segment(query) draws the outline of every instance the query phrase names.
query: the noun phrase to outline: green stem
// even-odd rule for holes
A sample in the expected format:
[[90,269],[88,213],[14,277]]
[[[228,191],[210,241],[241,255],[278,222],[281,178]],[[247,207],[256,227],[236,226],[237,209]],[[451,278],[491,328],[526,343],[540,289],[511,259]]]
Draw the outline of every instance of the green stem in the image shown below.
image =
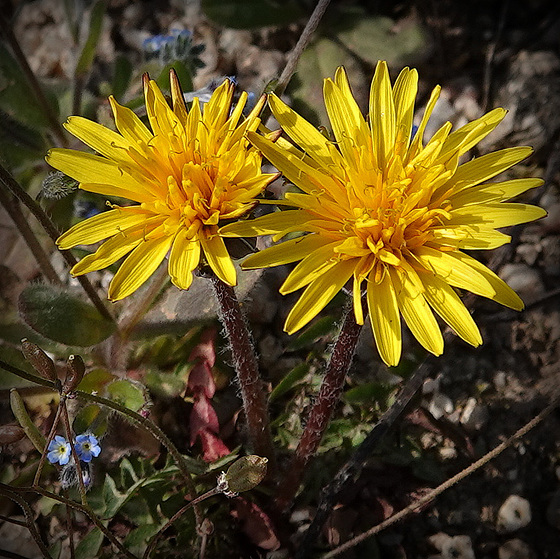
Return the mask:
[[[45,230],[55,244],[60,234],[53,222],[41,207],[19,184],[4,167],[0,164],[0,182],[18,199],[27,207]],[[113,322],[114,319],[87,278],[84,275],[76,277],[79,281],[92,303],[103,317]],[[69,250],[61,251],[62,256],[71,268],[78,263]]]
[[50,283],[61,285],[62,283],[51,263],[48,256],[42,246],[35,234],[32,230],[20,207],[19,202],[11,195],[4,190],[0,188],[0,203],[11,217],[19,232],[35,258],[43,274]]

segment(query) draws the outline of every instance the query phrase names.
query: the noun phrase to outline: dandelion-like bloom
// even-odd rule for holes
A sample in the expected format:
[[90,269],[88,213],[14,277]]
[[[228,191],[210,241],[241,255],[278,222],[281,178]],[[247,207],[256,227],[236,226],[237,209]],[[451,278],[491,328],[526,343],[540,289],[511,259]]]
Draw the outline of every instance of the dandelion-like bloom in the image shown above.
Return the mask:
[[49,462],[53,464],[58,463],[61,465],[65,465],[69,462],[71,454],[71,447],[64,437],[57,435],[51,440],[47,448],[47,458]]
[[60,249],[69,249],[77,245],[88,245],[107,239],[96,252],[83,258],[70,272],[76,276],[107,267],[128,254],[110,284],[108,298],[117,301],[131,294],[147,280],[169,253],[168,271],[172,281],[179,288],[186,289],[191,285],[193,272],[201,262],[201,253],[218,278],[230,285],[236,285],[236,271],[218,229],[219,222],[238,218],[254,206],[256,197],[276,175],[261,173],[261,155],[245,138],[245,132],[256,130],[260,122],[258,115],[264,100],[241,122],[247,95],[244,91],[232,111],[234,84],[227,79],[219,86],[203,109],[197,97],[188,111],[176,75],[171,73],[172,109],[155,82],[145,78],[144,87],[147,114],[151,130],[129,109],[110,99],[118,133],[82,117],[69,117],[65,128],[100,155],[59,148],[52,149],[46,157],[49,164],[78,181],[81,189],[108,196],[125,198],[137,203],[129,206],[111,205],[112,209],[78,223],[60,237],[57,242]]
[[335,139],[334,143],[273,95],[268,101],[280,125],[302,151],[284,141],[275,143],[253,132],[247,137],[302,193],[287,193],[285,203],[295,208],[224,227],[221,234],[235,236],[274,235],[275,241],[292,232],[308,232],[247,258],[244,268],[267,267],[299,261],[280,289],[283,294],[306,288],[286,319],[285,331],[294,333],[314,318],[346,283],[353,277],[353,303],[356,322],[363,324],[362,291],[364,284],[374,337],[381,357],[389,366],[399,363],[402,344],[400,315],[421,344],[436,356],[443,352],[443,338],[433,311],[451,326],[459,336],[474,346],[482,343],[480,332],[454,288],[467,290],[515,309],[522,309],[523,302],[502,280],[478,261],[464,253],[461,249],[492,249],[510,241],[510,237],[495,229],[540,218],[546,213],[533,205],[503,202],[543,182],[538,179],[518,179],[495,183],[484,183],[531,154],[530,147],[509,148],[485,155],[459,165],[459,158],[496,127],[505,115],[504,109],[496,109],[451,133],[451,123],[444,124],[424,146],[423,134],[441,88],[434,88],[417,131],[413,134],[413,114],[418,80],[416,70],[403,69],[392,88],[385,62],[379,62],[372,82],[367,123],[353,98],[345,71],[339,67],[333,80],[324,80],[324,99]]
[[94,435],[85,433],[77,436],[76,438],[75,447],[76,453],[80,461],[88,463],[92,461],[92,459],[100,454],[101,448],[97,439]]

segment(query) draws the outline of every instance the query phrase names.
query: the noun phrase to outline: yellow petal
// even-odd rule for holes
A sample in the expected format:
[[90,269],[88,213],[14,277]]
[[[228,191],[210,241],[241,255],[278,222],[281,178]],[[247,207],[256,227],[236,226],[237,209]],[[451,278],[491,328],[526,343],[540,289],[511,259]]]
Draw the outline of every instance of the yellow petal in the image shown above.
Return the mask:
[[60,236],[57,240],[57,244],[61,250],[66,250],[80,244],[87,245],[92,244],[109,237],[113,236],[121,231],[145,222],[153,214],[142,209],[137,206],[130,207],[119,207],[115,209],[98,214],[77,224]]
[[518,310],[523,309],[523,302],[509,286],[485,266],[473,258],[459,251],[451,252],[438,251],[428,247],[422,247],[414,251],[414,255],[423,266],[454,287],[468,290],[478,295],[486,297],[511,308]]
[[154,197],[141,185],[126,173],[114,162],[103,157],[63,148],[53,148],[48,153],[46,159],[51,166],[59,170],[83,184],[114,185],[115,191],[113,195],[124,197],[137,202],[152,201]]
[[120,135],[106,127],[85,118],[77,116],[70,116],[64,126],[68,131],[97,152],[106,157],[119,161],[121,160],[130,161],[127,151],[130,147],[130,142],[125,139]]
[[110,96],[109,99],[113,112],[117,128],[122,135],[132,143],[135,144],[139,141],[146,143],[153,137],[153,135],[136,114],[132,110],[117,103],[113,96]]
[[546,216],[546,211],[542,208],[530,205],[518,203],[488,203],[462,207],[450,212],[451,217],[445,224],[449,226],[484,224],[489,227],[498,228],[529,222]]
[[256,254],[252,255],[245,259],[242,265],[242,269],[255,269],[282,265],[297,261],[302,259],[311,252],[332,241],[331,240],[316,234],[310,234],[282,242],[279,244],[260,251]]
[[370,91],[369,108],[369,117],[374,148],[377,149],[376,158],[380,166],[384,165],[395,144],[396,123],[394,99],[387,67],[386,62],[380,61],[377,65]]
[[322,134],[312,125],[289,107],[275,95],[271,95],[268,99],[269,104],[273,114],[290,138],[303,148],[306,153],[312,155],[312,157],[324,167],[329,167],[333,163],[328,146],[328,139]]
[[213,93],[210,99],[206,104],[204,108],[203,119],[206,125],[210,128],[221,128],[226,121],[229,115],[229,111],[233,95],[234,87],[233,83],[229,79],[225,79],[222,83]]
[[209,265],[220,280],[231,286],[235,286],[237,282],[236,272],[235,267],[228,253],[223,240],[217,232],[217,228],[210,231],[204,231],[199,237],[204,254]]
[[[283,173],[285,177],[305,192],[315,194],[321,190],[321,185],[331,181],[328,177],[289,152],[278,147],[272,142],[257,134],[252,132],[248,132],[247,136],[250,142],[262,152],[265,156],[277,169]],[[316,181],[312,181],[310,177],[315,177]]]
[[405,67],[400,73],[395,82],[393,89],[393,94],[395,107],[396,135],[395,139],[396,143],[403,142],[403,149],[407,149],[409,145],[413,122],[414,107],[418,86],[418,75],[416,70],[411,70]]
[[145,90],[146,110],[149,121],[154,135],[167,139],[169,135],[174,135],[176,131],[182,130],[183,126],[175,114],[170,107],[158,86],[154,80],[150,80]]
[[541,186],[545,183],[542,179],[534,178],[527,178],[523,179],[515,179],[507,181],[482,185],[465,189],[457,194],[450,197],[450,200],[454,208],[476,204],[498,201],[504,201],[515,197],[533,188]]
[[370,278],[367,285],[367,299],[370,319],[375,341],[382,360],[389,366],[396,366],[400,360],[402,347],[400,318],[399,314],[395,289],[392,283],[389,273],[385,273],[381,281],[377,284]]
[[450,246],[466,250],[489,250],[497,248],[511,241],[511,237],[503,233],[490,228],[479,226],[460,226],[462,227],[439,228],[431,230],[435,241],[439,244]]
[[334,250],[342,241],[335,241],[318,248],[308,254],[290,273],[280,288],[280,293],[285,295],[301,288],[310,283],[337,265],[339,261],[336,257]]
[[407,163],[417,155],[422,148],[424,131],[433,110],[438,99],[441,90],[441,86],[436,86],[432,91],[424,112],[423,116],[410,146],[405,163]]
[[182,90],[175,70],[170,70],[170,84],[173,107],[173,111],[183,126],[186,126],[188,114]]
[[286,320],[284,330],[290,334],[295,332],[304,326],[318,314],[332,299],[340,290],[352,276],[355,265],[353,261],[342,261],[327,273],[322,275],[307,287],[302,295],[290,312]]
[[507,113],[504,109],[496,108],[478,119],[470,122],[450,134],[445,143],[441,152],[440,159],[444,159],[457,150],[460,156],[465,153],[490,133],[503,119]]
[[109,287],[108,294],[108,298],[112,301],[116,301],[128,296],[141,286],[152,274],[158,267],[168,252],[172,242],[173,236],[165,236],[159,238],[146,241],[137,246],[125,260],[115,275]]
[[279,233],[293,226],[302,227],[303,232],[304,226],[310,217],[305,211],[299,210],[286,210],[284,211],[276,212],[254,219],[249,219],[224,226],[220,230],[220,235],[226,237],[249,237]]
[[484,278],[492,287],[494,294],[489,298],[503,305],[516,310],[522,310],[524,307],[524,303],[516,293],[500,278],[486,266],[475,259],[461,252],[456,252],[454,255],[457,261],[465,263]]
[[412,278],[411,274],[415,274],[412,269],[403,271],[392,268],[389,268],[392,282],[397,294],[397,303],[400,311],[411,332],[424,348],[437,356],[442,354],[444,345],[443,337],[437,322],[421,290],[418,289],[417,282],[417,278]]
[[169,274],[174,285],[181,289],[188,289],[192,283],[193,277],[192,273],[200,263],[200,243],[197,238],[187,239],[187,230],[181,227],[174,239],[169,258],[169,264],[168,266]]
[[495,176],[516,164],[531,154],[533,150],[529,147],[514,147],[490,153],[472,160],[459,166],[453,177],[441,187],[444,190],[452,190],[454,195],[468,187],[474,186],[487,180]]
[[444,281],[429,273],[424,273],[419,276],[425,288],[424,295],[429,304],[444,321],[451,326],[456,333],[464,340],[475,347],[479,346],[482,342],[482,338],[479,330],[471,315],[461,300],[452,288]]
[[82,258],[71,270],[72,275],[76,276],[81,275],[105,268],[111,265],[127,254],[144,240],[147,232],[157,227],[163,223],[164,218],[157,216],[147,220],[141,225],[128,228],[126,231],[119,232],[110,239],[103,243],[99,249],[95,252]]

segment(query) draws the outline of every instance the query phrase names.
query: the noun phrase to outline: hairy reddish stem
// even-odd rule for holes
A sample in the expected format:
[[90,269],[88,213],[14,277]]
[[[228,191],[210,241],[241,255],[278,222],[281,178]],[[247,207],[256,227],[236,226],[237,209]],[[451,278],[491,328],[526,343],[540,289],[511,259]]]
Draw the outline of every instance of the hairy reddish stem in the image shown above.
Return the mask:
[[356,323],[352,306],[349,305],[337,340],[335,344],[316,400],[310,412],[305,428],[284,479],[280,484],[277,505],[281,511],[286,509],[291,503],[297,491],[307,465],[315,453],[320,443],[341,395],[347,373],[351,363],[362,326]]
[[249,438],[253,453],[269,459],[269,470],[274,471],[275,460],[274,451],[270,430],[267,401],[259,373],[257,361],[248,327],[233,288],[223,282],[212,273],[210,277],[220,308],[220,317],[225,328],[230,344],[238,380],[240,385]]

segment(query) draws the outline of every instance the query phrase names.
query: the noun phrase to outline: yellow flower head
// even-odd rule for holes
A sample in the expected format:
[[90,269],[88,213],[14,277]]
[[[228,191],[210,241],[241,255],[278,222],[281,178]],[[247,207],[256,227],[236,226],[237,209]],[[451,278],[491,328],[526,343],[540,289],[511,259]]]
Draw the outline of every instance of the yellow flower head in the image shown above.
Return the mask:
[[385,62],[379,62],[372,82],[369,105],[369,122],[364,119],[352,95],[344,69],[338,68],[334,80],[324,80],[324,98],[335,141],[327,138],[273,95],[269,98],[270,107],[281,126],[302,151],[282,139],[276,143],[255,133],[248,133],[249,140],[303,193],[287,193],[285,203],[295,208],[227,226],[220,231],[225,236],[275,235],[275,241],[292,232],[308,232],[247,258],[243,266],[249,268],[272,266],[299,261],[280,289],[283,294],[306,288],[288,316],[285,331],[293,333],[314,318],[346,283],[353,277],[353,300],[356,322],[363,324],[362,289],[365,284],[369,314],[377,347],[385,363],[396,366],[401,356],[401,314],[412,333],[425,348],[437,356],[443,352],[443,338],[433,311],[452,327],[459,336],[476,347],[482,342],[478,328],[453,288],[465,289],[519,310],[524,303],[497,275],[460,249],[494,249],[511,239],[495,229],[533,220],[546,214],[541,208],[505,201],[543,182],[538,179],[521,179],[482,184],[527,157],[532,151],[527,147],[504,149],[458,165],[459,158],[494,129],[506,114],[499,108],[451,133],[451,123],[444,124],[424,146],[423,134],[441,88],[435,87],[417,131],[413,133],[413,114],[418,80],[416,71],[404,68],[392,87]]
[[112,209],[77,224],[56,241],[63,251],[79,244],[87,245],[107,239],[96,252],[83,258],[70,272],[79,275],[107,267],[128,254],[110,284],[108,298],[118,300],[131,294],[147,280],[169,253],[168,271],[172,281],[179,288],[186,289],[191,285],[193,272],[200,263],[202,251],[207,262],[219,278],[230,285],[236,285],[236,271],[218,230],[219,221],[237,218],[251,209],[256,203],[255,199],[275,176],[261,173],[261,155],[245,138],[246,131],[255,131],[261,122],[257,116],[264,102],[260,102],[244,121],[239,124],[248,95],[243,91],[235,108],[231,111],[234,86],[228,79],[219,86],[202,110],[197,97],[187,111],[176,75],[171,73],[172,109],[155,83],[146,78],[144,82],[146,109],[151,132],[131,110],[110,99],[118,133],[82,117],[70,117],[64,127],[99,154],[95,155],[66,149],[52,149],[46,157],[49,164],[80,182],[80,188],[86,191],[129,199],[137,204],[126,206],[112,205]]

